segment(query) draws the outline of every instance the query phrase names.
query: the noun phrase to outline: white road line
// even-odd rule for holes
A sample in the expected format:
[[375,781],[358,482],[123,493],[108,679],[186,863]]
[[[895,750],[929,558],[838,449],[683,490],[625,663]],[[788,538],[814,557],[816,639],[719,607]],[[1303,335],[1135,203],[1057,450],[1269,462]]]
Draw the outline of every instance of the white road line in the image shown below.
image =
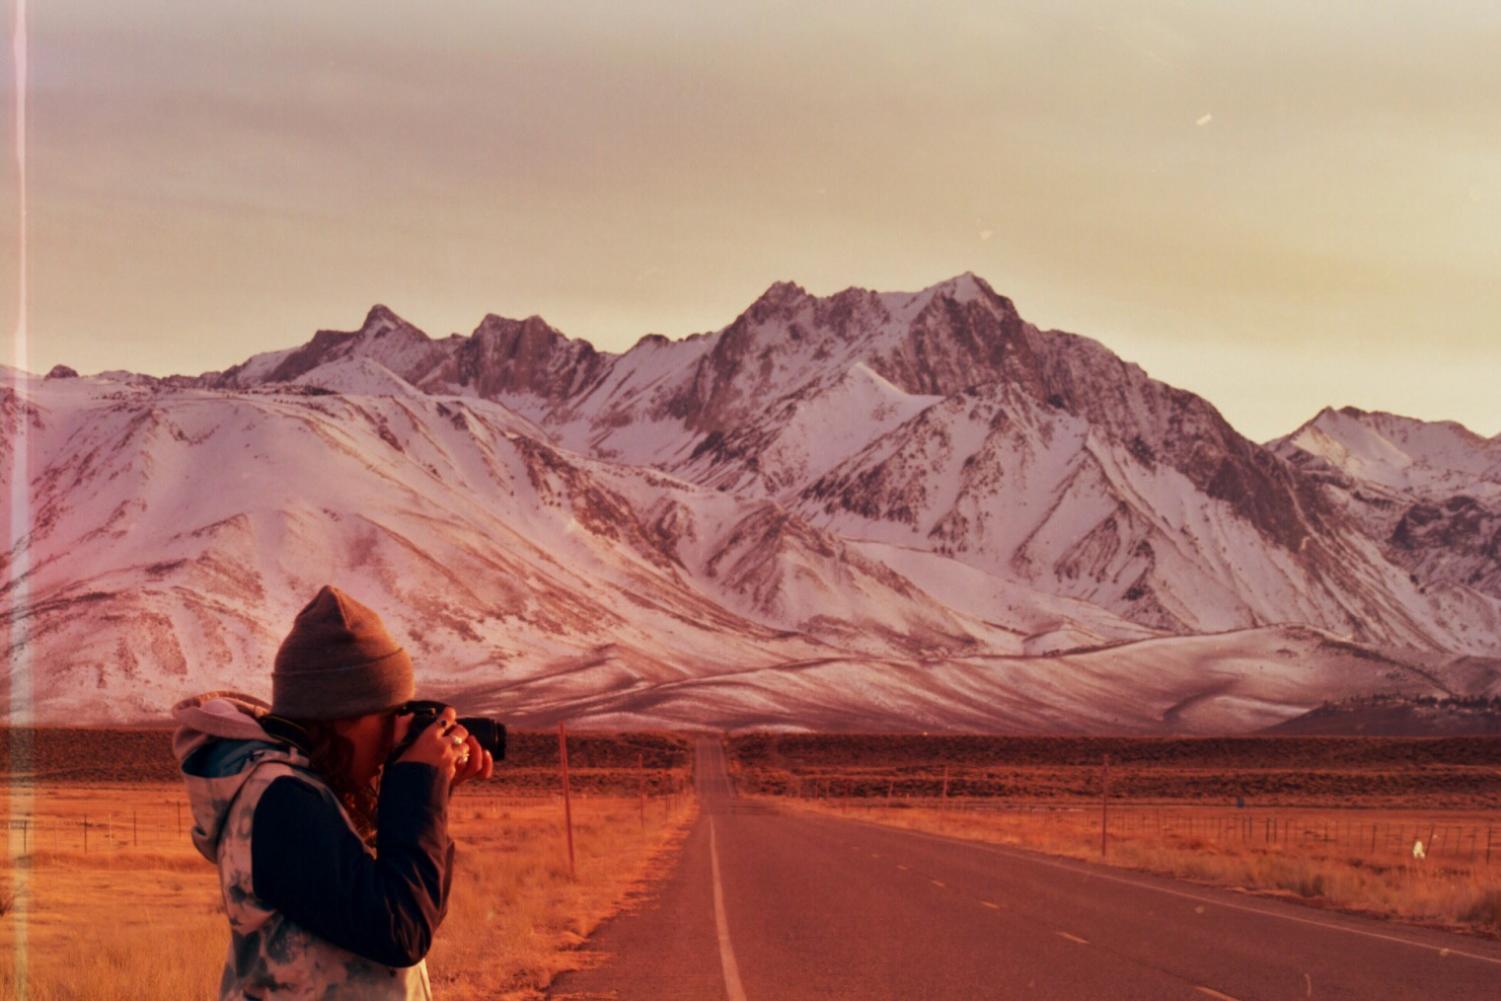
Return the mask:
[[1237,1001],[1239,1000],[1231,996],[1203,986],[1196,986],[1195,990],[1209,997],[1223,1001]]
[[930,882],[937,887],[943,888],[947,885],[944,882],[934,879],[930,879]]
[[916,838],[975,849],[1024,862],[1051,867],[1098,879],[1273,919],[1308,925],[1368,938],[1401,944],[1436,953],[1443,957],[1458,956],[1501,967],[1501,959],[1448,947],[1436,946],[1401,937],[1230,902],[1112,875],[1108,873],[1064,864],[1028,853],[1009,851],[996,846],[901,828],[897,828],[851,818],[837,818],[845,822],[862,824],[895,834],[909,835]]
[[1083,938],[1067,932],[1060,931],[1056,933],[1061,937],[1079,944],[1089,944],[1087,940]]
[[897,864],[897,868],[902,871],[910,871],[910,867],[904,864]]
[[993,902],[985,900],[979,902],[986,907],[995,910],[1002,910],[1001,906]]
[[710,840],[714,903],[718,942],[728,1001],[746,1001],[728,931],[717,849],[717,837],[713,819],[710,817]]

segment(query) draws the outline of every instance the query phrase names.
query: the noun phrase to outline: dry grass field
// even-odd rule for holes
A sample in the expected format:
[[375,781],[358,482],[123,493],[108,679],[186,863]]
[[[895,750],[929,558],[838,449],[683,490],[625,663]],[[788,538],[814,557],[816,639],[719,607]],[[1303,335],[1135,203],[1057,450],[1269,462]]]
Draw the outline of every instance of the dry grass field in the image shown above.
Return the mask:
[[[1501,745],[1493,738],[1247,738],[1235,740],[866,736],[748,734],[730,740],[731,770],[739,790],[788,806],[1094,861],[1109,863],[1303,902],[1501,938]],[[1104,754],[1111,755],[1108,799],[1104,797]]]
[[[132,775],[160,773],[161,736],[108,732],[101,738],[74,731],[57,739],[72,743],[76,763],[66,778],[40,777],[30,769],[0,777],[0,818],[9,834],[0,880],[0,997],[24,996],[35,1001],[113,1001],[214,996],[229,939],[214,867],[196,853],[187,838],[191,820],[180,781],[87,781],[77,776],[109,769],[136,747]],[[426,962],[437,994],[452,999],[536,997],[556,972],[589,961],[576,947],[601,920],[631,903],[672,856],[696,809],[690,794],[688,744],[675,737],[622,735],[612,750],[609,737],[592,736],[580,770],[570,772],[577,876],[569,873],[557,772],[532,763],[511,774],[498,765],[495,780],[460,787],[450,806],[450,830],[459,845],[450,908]],[[45,744],[24,734],[7,746],[34,746]]]

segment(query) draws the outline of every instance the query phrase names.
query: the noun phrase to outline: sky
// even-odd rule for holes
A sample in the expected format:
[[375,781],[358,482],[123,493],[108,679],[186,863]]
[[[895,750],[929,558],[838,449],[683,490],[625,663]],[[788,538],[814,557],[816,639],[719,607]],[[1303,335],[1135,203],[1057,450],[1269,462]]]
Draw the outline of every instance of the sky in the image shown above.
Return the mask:
[[[880,3],[447,2],[439,4],[32,0],[27,4],[27,367],[196,374],[307,340],[316,329],[356,329],[371,304],[383,303],[434,337],[471,332],[485,314],[540,316],[565,333],[620,352],[651,331],[673,337],[724,327],[774,281],[791,279],[818,296],[851,287],[915,291],[967,270],[982,276],[1036,325],[1089,335],[1161,379],[1205,396],[1242,432],[1259,441],[1289,432],[1329,404],[1459,421],[1487,436],[1501,433],[1501,14],[1492,3],[947,3]],[[11,358],[18,329],[18,170],[12,153],[0,205],[6,236],[0,293]],[[13,47],[4,47],[5,136],[16,127]]]

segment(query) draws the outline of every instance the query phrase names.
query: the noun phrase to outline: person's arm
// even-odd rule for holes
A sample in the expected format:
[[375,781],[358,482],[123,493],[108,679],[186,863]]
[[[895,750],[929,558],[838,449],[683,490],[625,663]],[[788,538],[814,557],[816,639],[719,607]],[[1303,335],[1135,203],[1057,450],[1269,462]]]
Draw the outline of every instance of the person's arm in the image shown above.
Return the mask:
[[452,876],[454,845],[446,832],[448,777],[430,763],[399,761],[387,766],[382,776],[378,808],[377,857],[372,859],[355,833],[320,792],[301,780],[284,775],[271,783],[262,794],[252,821],[252,880],[255,896],[320,937],[366,958],[393,967],[413,966],[424,957],[446,912]]

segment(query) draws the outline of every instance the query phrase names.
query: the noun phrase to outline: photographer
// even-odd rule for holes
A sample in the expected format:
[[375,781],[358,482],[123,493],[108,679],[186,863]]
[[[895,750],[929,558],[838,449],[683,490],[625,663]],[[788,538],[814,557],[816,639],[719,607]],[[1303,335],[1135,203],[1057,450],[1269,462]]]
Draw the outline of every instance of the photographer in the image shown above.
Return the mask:
[[411,659],[390,637],[375,613],[336,588],[326,585],[299,614],[275,657],[272,704],[236,692],[211,692],[185,699],[174,708],[174,746],[194,813],[193,843],[218,869],[232,940],[219,987],[220,999],[323,998],[432,998],[424,958],[446,912],[455,846],[447,833],[447,801],[455,785],[494,773],[492,756],[445,708],[393,762],[386,760],[407,735],[414,716],[403,709],[415,690]]

